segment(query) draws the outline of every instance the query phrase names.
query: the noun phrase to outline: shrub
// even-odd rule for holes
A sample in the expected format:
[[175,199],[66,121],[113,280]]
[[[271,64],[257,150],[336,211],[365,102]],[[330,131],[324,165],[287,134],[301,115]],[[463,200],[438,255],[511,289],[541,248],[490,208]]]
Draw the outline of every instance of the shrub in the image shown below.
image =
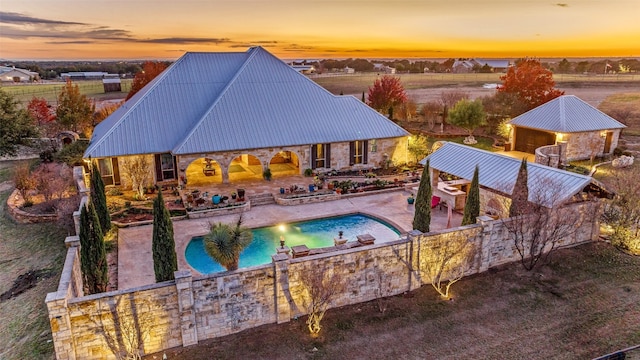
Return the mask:
[[617,157],[623,155],[623,152],[627,150],[626,148],[622,147],[616,147],[613,152],[613,155]]
[[82,158],[85,151],[89,144],[88,140],[78,140],[70,144],[65,146],[59,151],[54,154],[54,159],[58,162],[63,162],[70,166],[77,166],[82,165]]
[[306,168],[304,172],[304,176],[309,177],[313,175],[313,170],[310,168]]
[[122,190],[118,187],[112,187],[107,191],[107,195],[110,196],[119,196],[123,195],[123,194]]

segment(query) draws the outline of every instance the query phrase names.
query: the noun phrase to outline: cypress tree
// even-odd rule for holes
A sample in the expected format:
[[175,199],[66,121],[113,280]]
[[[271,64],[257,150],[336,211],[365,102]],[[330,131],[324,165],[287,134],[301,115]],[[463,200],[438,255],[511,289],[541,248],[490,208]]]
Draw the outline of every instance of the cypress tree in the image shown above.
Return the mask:
[[526,213],[528,205],[528,180],[527,161],[523,157],[521,164],[515,184],[513,190],[512,195],[512,199],[509,211],[509,217],[517,216]]
[[154,269],[156,282],[160,282],[174,279],[174,272],[178,270],[177,263],[177,256],[175,251],[175,247],[173,227],[169,212],[164,203],[162,191],[159,191],[157,197],[154,201],[153,213],[154,212],[152,252],[153,252]]
[[90,199],[97,214],[103,234],[108,232],[111,227],[111,222],[106,200],[105,186],[98,168],[95,162],[92,167],[90,185]]
[[426,233],[430,231],[431,211],[431,205],[432,191],[429,170],[429,161],[428,159],[423,171],[420,182],[418,192],[415,203],[415,212],[413,222],[413,229]]
[[80,222],[80,232],[79,236],[80,240],[81,248],[80,256],[84,285],[89,294],[99,293],[107,290],[108,280],[108,275],[105,245],[103,240],[103,236],[98,217],[92,204],[90,203],[81,209]]
[[476,218],[479,216],[480,210],[479,185],[479,169],[477,165],[476,166],[473,177],[468,194],[467,195],[464,211],[464,213],[461,225],[463,226],[477,223],[476,222]]
[[365,99],[365,94],[366,93],[362,92],[362,102],[365,103],[366,102]]

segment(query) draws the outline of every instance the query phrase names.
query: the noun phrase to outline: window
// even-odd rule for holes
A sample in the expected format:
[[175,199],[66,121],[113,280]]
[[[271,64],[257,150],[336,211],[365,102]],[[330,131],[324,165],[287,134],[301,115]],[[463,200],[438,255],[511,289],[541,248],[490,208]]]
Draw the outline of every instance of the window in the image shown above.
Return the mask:
[[311,169],[322,168],[330,168],[330,144],[313,144],[311,150]]
[[119,185],[120,183],[117,158],[103,158],[97,160],[98,168],[105,186],[112,185]]
[[169,153],[155,155],[156,177],[156,181],[176,180],[175,158]]
[[364,140],[365,141],[355,141],[350,143],[350,165],[363,164],[367,164],[368,148],[368,141]]

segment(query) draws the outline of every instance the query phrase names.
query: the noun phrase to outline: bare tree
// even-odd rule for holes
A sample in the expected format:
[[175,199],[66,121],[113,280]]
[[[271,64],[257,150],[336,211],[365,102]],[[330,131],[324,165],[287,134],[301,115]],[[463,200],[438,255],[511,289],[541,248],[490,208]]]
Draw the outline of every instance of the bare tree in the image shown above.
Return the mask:
[[627,125],[629,120],[632,116],[634,112],[630,106],[626,106],[622,107],[614,107],[601,110],[611,117],[624,124]]
[[597,155],[602,153],[604,145],[604,138],[598,136],[594,136],[589,138],[584,142],[583,141],[584,147],[588,150],[590,161],[590,165],[593,165],[594,160]]
[[324,266],[319,268],[311,268],[302,273],[300,279],[306,291],[306,298],[304,302],[308,315],[306,323],[312,337],[317,337],[321,329],[321,322],[327,310],[336,296],[345,290],[345,282],[336,272]]
[[132,188],[136,193],[136,198],[144,198],[144,188],[148,182],[152,164],[148,157],[140,155],[132,156],[125,158],[120,164],[125,171],[121,173],[130,180],[132,184]]
[[563,239],[576,235],[587,219],[593,219],[597,211],[595,204],[590,202],[589,194],[585,193],[585,199],[581,194],[571,197],[565,196],[566,188],[557,181],[547,178],[529,178],[528,195],[528,202],[518,205],[519,211],[509,218],[502,220],[502,224],[508,232],[521,259],[521,263],[526,270],[533,270],[539,262],[546,259]]
[[450,289],[452,285],[461,279],[469,268],[472,260],[475,254],[475,245],[462,233],[456,231],[429,238],[428,250],[420,270],[423,278],[429,281],[435,290],[444,298],[448,299],[450,296]]
[[[91,316],[91,320],[97,327],[96,332],[102,336],[111,352],[115,355],[118,360],[141,360],[144,353],[144,342],[149,338],[149,334],[154,324],[154,311],[158,306],[149,300],[134,300],[131,294],[129,297],[122,296],[107,302],[109,309],[109,313],[99,313]],[[103,302],[99,299],[98,303],[99,311],[101,310]]]
[[613,169],[607,183],[615,192],[614,197],[605,204],[602,217],[605,224],[609,225],[612,230],[610,238],[613,245],[636,254],[640,253],[640,188],[638,185],[638,178],[640,178],[640,166],[636,165],[631,167]]
[[15,185],[23,199],[26,202],[30,201],[30,191],[34,189],[35,185],[35,181],[31,176],[30,167],[28,162],[21,162],[16,166],[13,174],[13,178]]
[[388,298],[392,293],[392,277],[388,275],[382,270],[377,268],[376,271],[377,283],[378,287],[375,289],[376,295],[376,299],[379,311],[384,315],[388,307]]

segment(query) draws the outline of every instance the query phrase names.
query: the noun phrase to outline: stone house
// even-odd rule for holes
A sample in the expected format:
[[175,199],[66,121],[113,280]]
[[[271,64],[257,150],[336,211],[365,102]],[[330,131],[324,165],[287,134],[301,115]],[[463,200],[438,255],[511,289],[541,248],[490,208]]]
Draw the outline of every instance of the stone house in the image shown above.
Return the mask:
[[574,160],[588,159],[592,156],[599,156],[612,154],[617,145],[621,131],[626,126],[573,95],[563,95],[514,118],[507,123],[511,126],[509,139],[513,150],[530,153],[534,153],[541,147],[558,145],[558,151],[561,163]]
[[[456,143],[445,142],[445,144],[420,162],[425,165],[429,159],[429,172],[434,196],[438,196],[443,203],[457,211],[463,211],[475,167],[479,167],[480,203],[480,214],[503,218],[507,217],[515,184],[521,163],[519,159]],[[598,182],[591,177],[534,163],[527,163],[529,201],[537,203],[549,208],[558,205],[611,196],[609,192]]]
[[122,161],[131,156],[145,156],[153,165],[153,184],[188,184],[190,174],[204,174],[211,184],[226,183],[253,177],[259,179],[267,168],[276,176],[302,173],[308,168],[323,171],[346,169],[367,169],[391,163],[406,163],[409,133],[353,96],[335,96],[262,48],[254,47],[245,52],[215,53],[188,53],[183,56],[95,128],[92,139],[83,157],[97,162],[106,185],[124,185]]

